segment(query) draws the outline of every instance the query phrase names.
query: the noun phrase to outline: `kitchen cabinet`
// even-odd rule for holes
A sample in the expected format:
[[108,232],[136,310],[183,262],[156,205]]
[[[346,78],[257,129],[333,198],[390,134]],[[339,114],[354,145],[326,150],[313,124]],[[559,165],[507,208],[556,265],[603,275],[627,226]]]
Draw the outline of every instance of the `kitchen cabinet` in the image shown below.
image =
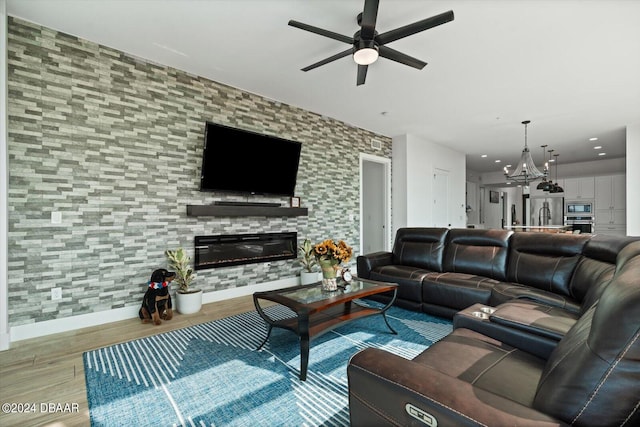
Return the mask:
[[611,224],[600,225],[596,223],[594,227],[594,233],[601,234],[611,235],[616,236],[626,236],[626,226],[611,225]]
[[626,209],[626,175],[614,175],[612,176],[600,176],[595,178],[595,209]]
[[626,235],[626,175],[613,175],[611,176],[600,176],[595,178],[595,231],[599,233],[619,235]]
[[609,224],[626,225],[626,210],[622,209],[596,209],[595,212],[596,224]]
[[583,178],[564,178],[564,196],[567,201],[586,199],[594,199],[595,195],[595,186],[594,177],[587,177]]

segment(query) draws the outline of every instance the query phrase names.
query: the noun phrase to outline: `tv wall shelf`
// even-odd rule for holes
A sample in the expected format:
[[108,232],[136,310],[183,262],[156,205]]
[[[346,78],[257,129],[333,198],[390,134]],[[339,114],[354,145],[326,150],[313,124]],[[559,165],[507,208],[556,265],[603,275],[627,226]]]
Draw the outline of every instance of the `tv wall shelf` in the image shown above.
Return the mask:
[[280,217],[308,216],[308,208],[273,207],[265,206],[237,206],[215,205],[187,205],[187,216],[192,216],[196,217],[205,216],[217,216],[232,217],[251,216]]

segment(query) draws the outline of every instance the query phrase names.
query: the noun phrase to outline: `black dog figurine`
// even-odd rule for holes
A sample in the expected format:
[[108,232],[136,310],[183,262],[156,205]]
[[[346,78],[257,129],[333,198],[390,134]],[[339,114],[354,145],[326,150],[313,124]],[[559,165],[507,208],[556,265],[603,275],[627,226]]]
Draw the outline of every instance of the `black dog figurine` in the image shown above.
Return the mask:
[[139,316],[143,323],[148,323],[152,320],[155,325],[161,324],[161,319],[165,320],[169,320],[173,317],[172,306],[172,301],[169,292],[169,286],[171,281],[175,278],[176,274],[165,269],[158,269],[153,272],[146,292],[143,299],[142,306],[139,311]]

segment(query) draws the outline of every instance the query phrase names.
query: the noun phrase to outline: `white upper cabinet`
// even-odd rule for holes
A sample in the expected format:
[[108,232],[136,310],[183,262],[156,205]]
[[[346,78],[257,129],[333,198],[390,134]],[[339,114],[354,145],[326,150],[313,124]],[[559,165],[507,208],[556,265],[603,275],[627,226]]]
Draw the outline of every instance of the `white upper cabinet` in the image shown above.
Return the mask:
[[612,176],[600,176],[595,178],[595,208],[600,210],[605,209],[617,210],[626,208],[626,175],[614,175]]
[[565,200],[572,201],[570,200],[594,199],[595,195],[594,177],[588,177],[584,178],[564,178],[564,194]]

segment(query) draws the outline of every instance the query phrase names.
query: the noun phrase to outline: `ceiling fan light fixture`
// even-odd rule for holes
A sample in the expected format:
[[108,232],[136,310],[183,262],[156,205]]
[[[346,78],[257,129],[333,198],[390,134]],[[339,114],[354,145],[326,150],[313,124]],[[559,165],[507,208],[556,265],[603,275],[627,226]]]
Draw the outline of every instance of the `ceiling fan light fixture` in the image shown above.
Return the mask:
[[353,54],[353,58],[355,62],[359,65],[369,65],[373,63],[377,60],[379,55],[378,48],[373,40],[367,41],[363,41],[361,40],[358,44]]
[[376,25],[380,0],[365,0],[363,11],[357,15],[356,20],[360,29],[351,37],[321,28],[293,20],[289,20],[288,25],[335,40],[349,44],[350,48],[308,66],[301,69],[304,73],[352,54],[354,62],[358,64],[357,71],[356,85],[359,86],[365,83],[367,71],[367,66],[375,62],[379,56],[419,70],[423,69],[428,63],[385,46],[388,44],[449,22],[455,18],[452,10],[403,26],[379,34],[376,30]]

